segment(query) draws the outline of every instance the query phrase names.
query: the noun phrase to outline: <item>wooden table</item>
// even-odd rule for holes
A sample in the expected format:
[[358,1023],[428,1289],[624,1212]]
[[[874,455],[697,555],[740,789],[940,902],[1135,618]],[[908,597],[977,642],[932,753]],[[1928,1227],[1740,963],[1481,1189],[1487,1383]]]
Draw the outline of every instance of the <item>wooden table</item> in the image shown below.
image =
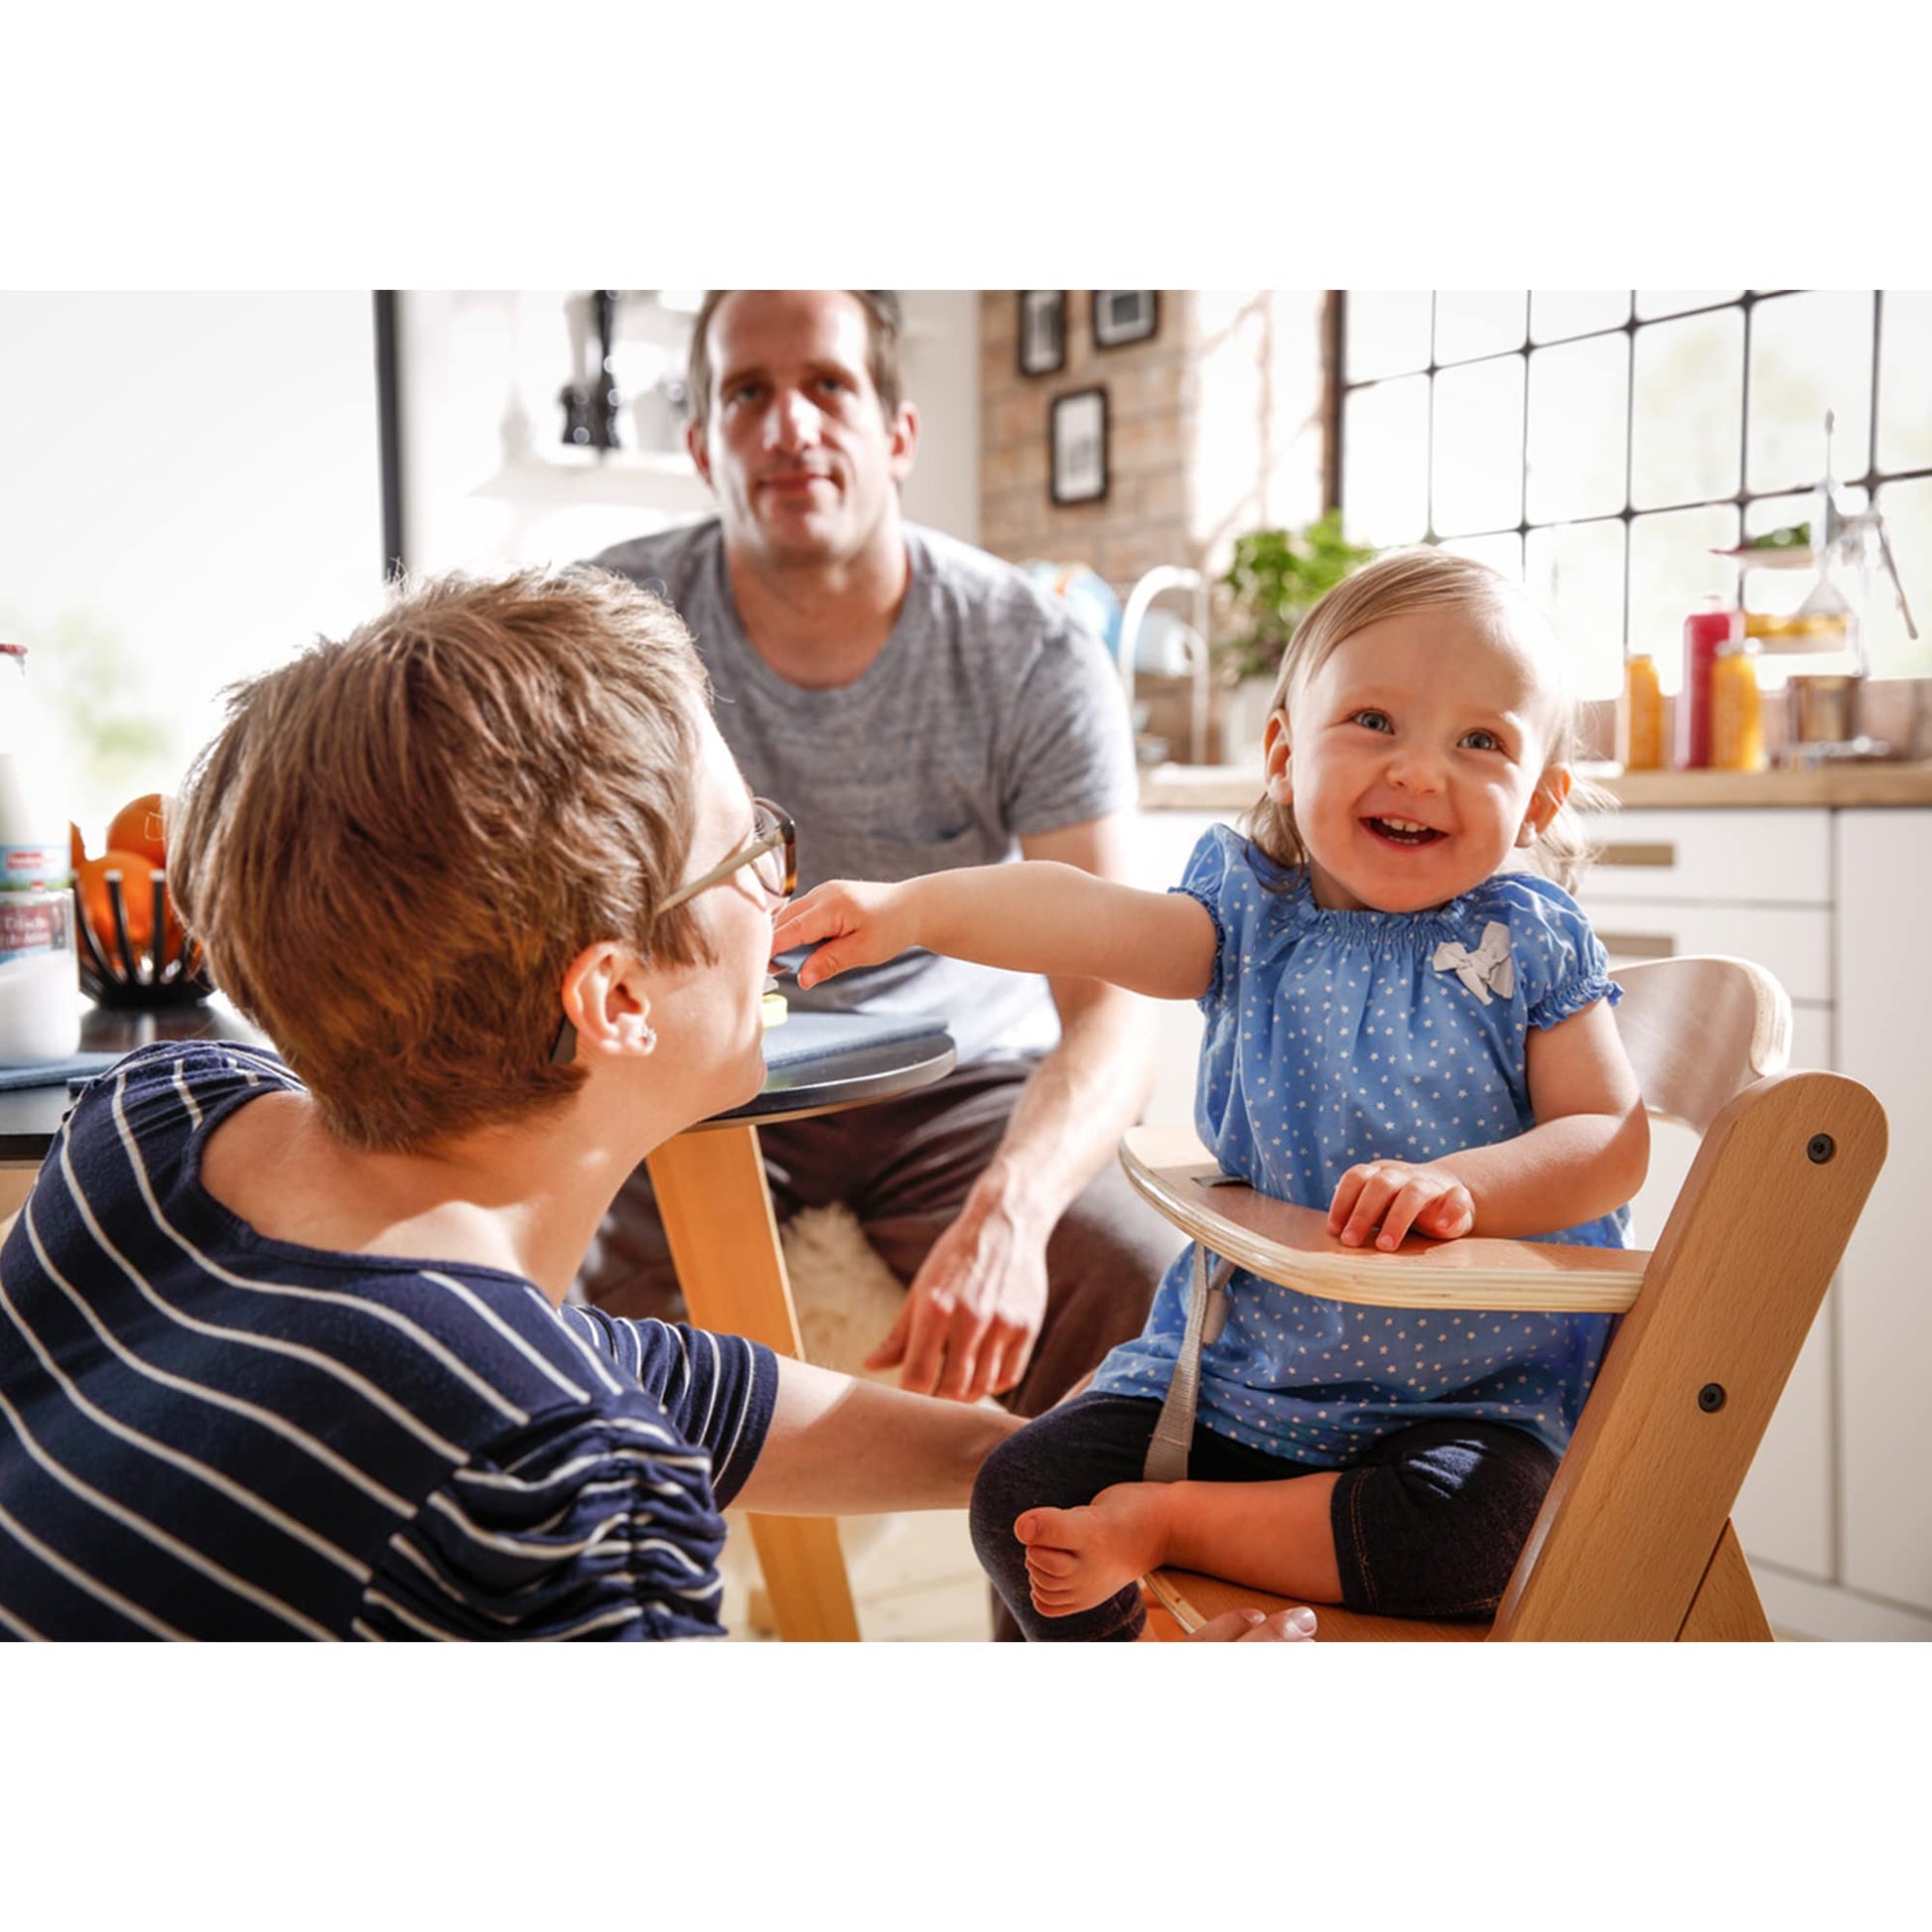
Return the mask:
[[[944,1032],[932,1033],[852,1044],[773,1066],[760,1093],[745,1106],[694,1127],[653,1151],[646,1161],[668,1243],[692,1320],[701,1327],[753,1337],[789,1356],[803,1352],[757,1131],[759,1121],[775,1123],[860,1106],[928,1084],[952,1070],[954,1044]],[[859,1632],[835,1519],[750,1515],[748,1519],[780,1637],[796,1641],[857,1641]],[[822,1017],[799,1013],[766,1044],[769,1052],[815,1035]],[[848,1016],[837,1023],[840,1035],[902,1032],[890,1022]]]
[[[691,1320],[705,1328],[749,1336],[794,1358],[801,1354],[800,1336],[758,1138],[758,1125],[861,1106],[932,1083],[953,1069],[955,1046],[944,1031],[907,1032],[906,1022],[797,1014],[769,1037],[772,1065],[760,1093],[744,1106],[699,1124],[656,1149],[646,1161]],[[859,1631],[834,1518],[748,1517],[779,1634],[787,1640],[856,1641]],[[262,1035],[217,1002],[158,1012],[91,1011],[83,1025],[82,1050],[123,1052],[162,1037],[260,1040]],[[0,1168],[38,1168],[71,1100],[64,1085],[0,1091]]]

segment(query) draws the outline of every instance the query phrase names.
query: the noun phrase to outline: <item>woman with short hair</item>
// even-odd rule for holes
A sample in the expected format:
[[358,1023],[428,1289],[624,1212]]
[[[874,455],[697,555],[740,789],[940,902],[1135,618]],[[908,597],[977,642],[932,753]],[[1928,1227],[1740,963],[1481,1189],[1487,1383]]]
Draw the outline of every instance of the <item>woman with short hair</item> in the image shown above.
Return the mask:
[[374,621],[235,690],[223,729],[195,765],[170,828],[171,884],[220,987],[279,1050],[205,1039],[143,1047],[94,1081],[73,1106],[0,1254],[0,1630],[19,1637],[647,1638],[718,1635],[723,1506],[817,1514],[964,1505],[977,1464],[1015,1419],[835,1376],[741,1338],[564,1306],[568,1285],[611,1197],[648,1151],[691,1124],[749,1099],[762,1083],[760,999],[784,877],[778,841],[712,724],[690,639],[669,607],[600,571],[408,586]]

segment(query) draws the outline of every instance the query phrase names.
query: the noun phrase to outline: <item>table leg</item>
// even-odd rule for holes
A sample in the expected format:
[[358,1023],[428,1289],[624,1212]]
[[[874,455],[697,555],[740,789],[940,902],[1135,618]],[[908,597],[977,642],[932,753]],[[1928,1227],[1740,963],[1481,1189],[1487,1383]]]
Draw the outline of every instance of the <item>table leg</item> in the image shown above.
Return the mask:
[[[648,1167],[670,1251],[693,1321],[707,1328],[746,1335],[795,1358],[803,1352],[756,1128],[748,1122],[687,1133],[659,1146],[648,1158]],[[858,1641],[859,1632],[835,1519],[750,1515],[748,1519],[781,1637],[794,1641]]]

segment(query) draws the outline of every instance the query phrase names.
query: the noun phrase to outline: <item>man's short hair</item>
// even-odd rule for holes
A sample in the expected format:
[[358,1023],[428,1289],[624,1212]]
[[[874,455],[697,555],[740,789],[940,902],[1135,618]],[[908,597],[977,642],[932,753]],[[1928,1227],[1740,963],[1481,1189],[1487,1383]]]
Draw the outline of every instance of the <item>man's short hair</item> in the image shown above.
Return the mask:
[[186,923],[205,946],[216,985],[267,1034],[307,1085],[337,1138],[358,1149],[411,1149],[560,1105],[582,1081],[581,1067],[551,1065],[563,970],[586,944],[615,938],[678,964],[705,957],[689,908],[654,914],[684,874],[692,836],[706,679],[685,627],[669,606],[612,573],[579,569],[404,583],[384,613],[341,641],[320,640],[285,666],[229,690],[225,725],[195,762],[170,825],[170,879]]
[[[866,315],[869,340],[868,371],[888,424],[894,420],[903,400],[903,384],[897,345],[902,324],[902,308],[897,291],[846,291],[860,303]],[[715,313],[726,298],[739,291],[708,290],[694,321],[687,365],[687,396],[691,421],[701,430],[708,421],[714,373],[708,353],[708,330]]]

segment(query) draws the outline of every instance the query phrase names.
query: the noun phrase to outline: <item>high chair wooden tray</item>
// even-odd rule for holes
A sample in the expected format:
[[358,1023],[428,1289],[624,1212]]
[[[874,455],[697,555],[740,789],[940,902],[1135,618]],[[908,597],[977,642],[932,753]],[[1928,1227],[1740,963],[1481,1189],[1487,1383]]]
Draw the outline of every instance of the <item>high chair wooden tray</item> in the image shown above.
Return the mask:
[[1345,1247],[1327,1232],[1325,1211],[1275,1200],[1238,1181],[1213,1184],[1220,1172],[1189,1127],[1135,1128],[1124,1138],[1120,1159],[1131,1184],[1181,1231],[1250,1272],[1319,1298],[1372,1307],[1623,1312],[1633,1305],[1650,1259],[1649,1252],[1471,1237],[1445,1243],[1409,1236],[1395,1252]]

